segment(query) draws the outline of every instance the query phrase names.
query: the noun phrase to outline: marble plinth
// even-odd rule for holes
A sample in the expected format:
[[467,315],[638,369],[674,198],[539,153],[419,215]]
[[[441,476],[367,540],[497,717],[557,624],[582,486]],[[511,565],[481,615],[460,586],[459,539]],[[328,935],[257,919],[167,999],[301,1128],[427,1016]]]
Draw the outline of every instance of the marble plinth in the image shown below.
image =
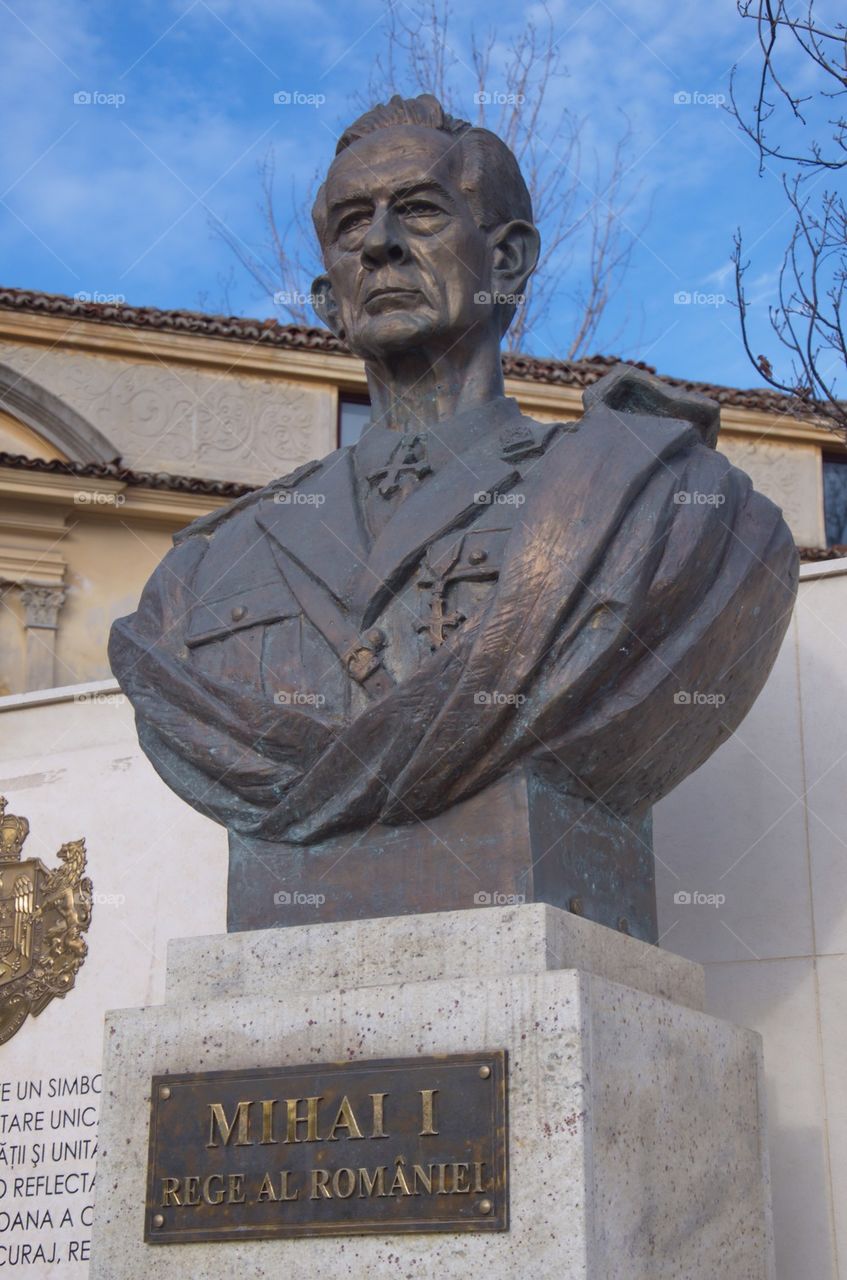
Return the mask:
[[[757,1035],[706,1016],[696,1008],[701,979],[696,966],[597,925],[538,904],[179,941],[171,948],[166,1005],[107,1016],[92,1280],[189,1280],[284,1275],[292,1280],[422,1276],[604,1280],[773,1280],[767,1162],[763,1140],[761,1054]],[[509,1051],[509,1171],[511,1222],[509,1232],[331,1238],[150,1246],[143,1243],[150,1086],[152,1074],[497,1050]]]

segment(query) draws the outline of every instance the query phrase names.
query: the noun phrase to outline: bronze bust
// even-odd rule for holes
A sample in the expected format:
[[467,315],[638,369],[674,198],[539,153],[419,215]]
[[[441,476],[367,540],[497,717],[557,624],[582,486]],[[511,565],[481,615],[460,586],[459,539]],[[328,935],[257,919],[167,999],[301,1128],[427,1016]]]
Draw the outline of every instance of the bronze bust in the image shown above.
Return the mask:
[[703,761],[738,726],[764,684],[787,626],[796,590],[797,554],[780,511],[716,450],[718,405],[622,365],[584,394],[585,416],[576,424],[538,423],[505,398],[499,347],[539,253],[529,196],[514,156],[495,135],[448,116],[432,96],[379,105],[343,134],[313,212],[327,271],[315,284],[321,318],[366,364],[373,418],[358,444],[308,465],[188,527],[150,579],[136,613],[115,623],[110,649],[113,668],[136,710],[140,743],[167,784],[230,832],[229,927],[235,929],[474,906],[474,902],[544,900],[652,940],[656,937],[650,807]]

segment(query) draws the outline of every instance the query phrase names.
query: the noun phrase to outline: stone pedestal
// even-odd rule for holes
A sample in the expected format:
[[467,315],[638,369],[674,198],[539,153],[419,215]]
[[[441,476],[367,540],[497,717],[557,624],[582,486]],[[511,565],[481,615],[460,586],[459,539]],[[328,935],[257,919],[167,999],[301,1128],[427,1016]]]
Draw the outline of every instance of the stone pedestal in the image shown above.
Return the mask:
[[[162,1006],[107,1016],[92,1280],[205,1280],[209,1277],[282,1275],[298,1280],[429,1275],[560,1280],[772,1280],[767,1157],[763,1144],[761,1058],[758,1036],[702,1014],[702,974],[698,966],[542,903],[408,917],[299,927],[174,942],[169,955],[167,1002]],[[143,1239],[151,1075],[500,1050],[508,1051],[510,1230],[497,1233],[354,1236],[203,1244],[145,1245]]]

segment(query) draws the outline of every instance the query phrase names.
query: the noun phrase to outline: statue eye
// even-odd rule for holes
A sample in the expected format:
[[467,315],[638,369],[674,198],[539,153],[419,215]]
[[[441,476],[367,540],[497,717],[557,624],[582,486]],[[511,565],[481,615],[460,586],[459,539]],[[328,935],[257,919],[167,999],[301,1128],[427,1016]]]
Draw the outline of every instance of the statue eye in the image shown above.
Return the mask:
[[428,201],[422,200],[409,200],[397,205],[396,208],[398,213],[407,215],[413,217],[423,217],[437,215],[443,211],[438,206]]
[[370,214],[364,210],[357,210],[351,212],[343,217],[338,224],[338,233],[342,234],[356,229],[364,224],[369,220]]

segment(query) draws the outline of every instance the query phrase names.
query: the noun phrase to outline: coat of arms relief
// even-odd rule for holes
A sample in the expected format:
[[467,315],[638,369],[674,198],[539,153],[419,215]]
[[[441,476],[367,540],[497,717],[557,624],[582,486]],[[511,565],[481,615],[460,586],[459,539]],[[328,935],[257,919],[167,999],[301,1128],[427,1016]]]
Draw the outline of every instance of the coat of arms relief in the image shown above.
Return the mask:
[[50,869],[38,858],[23,858],[23,847],[29,833],[28,819],[6,813],[7,800],[0,795],[0,1045],[15,1035],[29,1015],[37,1016],[56,996],[64,996],[74,986],[76,975],[88,951],[83,936],[91,921],[92,883],[83,873],[86,867],[85,840],[81,839],[63,844],[57,854],[59,865]]

